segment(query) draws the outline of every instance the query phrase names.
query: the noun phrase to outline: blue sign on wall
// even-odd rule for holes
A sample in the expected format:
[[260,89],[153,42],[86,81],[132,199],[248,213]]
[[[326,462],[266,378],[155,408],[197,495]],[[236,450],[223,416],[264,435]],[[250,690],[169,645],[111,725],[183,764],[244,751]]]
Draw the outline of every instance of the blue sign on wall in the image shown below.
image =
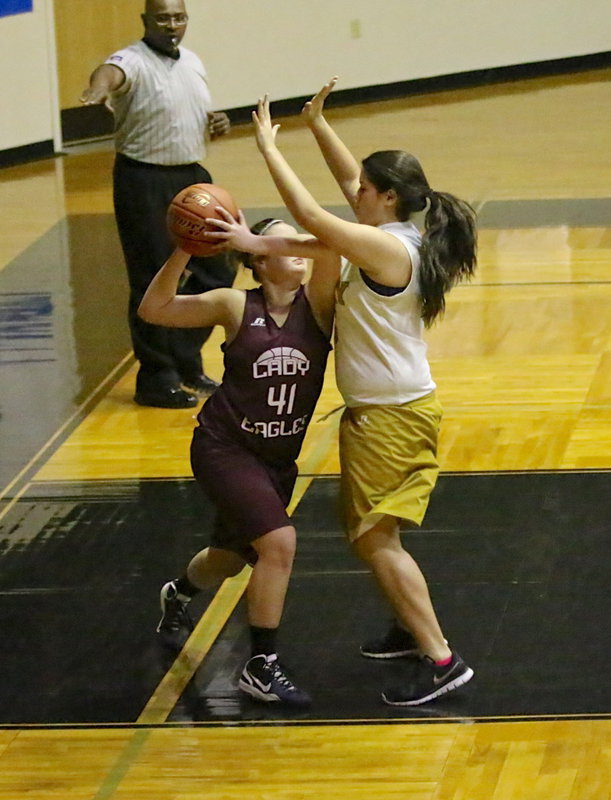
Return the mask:
[[30,12],[33,10],[33,0],[0,0],[0,16],[7,16],[21,13]]

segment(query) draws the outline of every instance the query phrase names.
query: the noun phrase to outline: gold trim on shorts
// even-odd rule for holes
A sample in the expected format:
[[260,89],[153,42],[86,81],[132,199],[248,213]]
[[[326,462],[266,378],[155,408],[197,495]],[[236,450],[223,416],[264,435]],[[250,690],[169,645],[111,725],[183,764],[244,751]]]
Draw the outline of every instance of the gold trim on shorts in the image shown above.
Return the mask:
[[345,409],[340,424],[340,442],[341,486],[343,521],[349,540],[353,541],[369,529],[383,516],[390,515],[420,525],[427,509],[429,498],[438,477],[437,447],[442,408],[434,392],[424,397],[401,405],[373,405]]

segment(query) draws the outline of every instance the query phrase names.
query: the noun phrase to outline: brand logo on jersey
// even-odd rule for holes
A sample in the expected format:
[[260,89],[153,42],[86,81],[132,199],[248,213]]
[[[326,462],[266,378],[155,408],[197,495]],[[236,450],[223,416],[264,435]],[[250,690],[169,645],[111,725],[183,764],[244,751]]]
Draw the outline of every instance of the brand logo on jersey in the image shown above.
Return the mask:
[[286,347],[276,347],[265,351],[253,364],[253,375],[255,379],[277,376],[294,376],[299,374],[303,376],[307,373],[310,367],[310,361],[302,352],[294,348]]
[[251,326],[265,327],[265,319],[261,317],[257,317],[250,325]]

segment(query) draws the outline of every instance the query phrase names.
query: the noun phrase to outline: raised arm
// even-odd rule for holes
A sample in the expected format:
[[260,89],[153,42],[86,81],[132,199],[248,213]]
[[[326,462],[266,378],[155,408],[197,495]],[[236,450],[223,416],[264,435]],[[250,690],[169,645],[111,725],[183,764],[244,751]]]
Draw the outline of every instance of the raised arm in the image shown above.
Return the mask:
[[217,239],[225,243],[233,250],[261,256],[300,256],[304,258],[313,259],[325,256],[328,250],[327,246],[309,234],[297,234],[290,236],[269,235],[263,236],[252,233],[247,225],[243,212],[239,209],[237,221],[226,209],[220,206],[216,210],[222,215],[223,219],[209,218],[209,224],[216,226],[219,230],[207,232],[208,237]]
[[333,324],[335,288],[339,279],[340,267],[340,255],[309,234],[296,234],[292,236],[281,236],[270,234],[264,236],[253,234],[247,226],[243,214],[240,210],[237,220],[222,207],[217,208],[223,219],[209,219],[219,230],[208,235],[226,242],[230,247],[236,250],[261,256],[299,256],[312,260],[311,276],[306,287],[306,293],[315,317],[321,329],[330,336]]
[[234,337],[241,323],[245,301],[245,294],[241,290],[221,288],[195,295],[177,295],[180,280],[191,256],[177,247],[149,285],[138,309],[138,315],[144,320],[152,324],[169,327],[208,327],[219,324],[224,327],[229,341]]
[[268,96],[259,101],[257,110],[253,115],[257,145],[265,160],[269,171],[284,202],[297,223],[329,248],[349,259],[351,263],[360,267],[374,279],[387,285],[405,285],[411,265],[407,252],[397,238],[388,233],[370,225],[346,221],[322,208],[303,184],[280,152],[275,141],[279,126],[271,123]]
[[356,196],[359,185],[360,167],[357,161],[327,121],[323,115],[324,102],[334,87],[338,79],[334,76],[312,99],[305,104],[302,113],[319,146],[322,154],[331,172],[351,207],[355,208]]
[[89,86],[83,91],[79,101],[85,105],[93,105],[107,103],[112,93],[121,87],[125,80],[125,73],[117,66],[110,64],[102,64],[94,70],[90,77]]

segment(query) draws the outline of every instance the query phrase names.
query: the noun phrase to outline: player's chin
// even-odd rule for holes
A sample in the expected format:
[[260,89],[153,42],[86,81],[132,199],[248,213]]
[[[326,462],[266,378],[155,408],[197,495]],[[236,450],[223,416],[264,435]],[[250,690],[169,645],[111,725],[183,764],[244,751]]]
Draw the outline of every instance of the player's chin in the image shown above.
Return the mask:
[[292,270],[291,268],[291,273],[293,277],[301,282],[306,278],[307,274],[307,266],[304,261],[304,265],[296,266],[294,264]]

